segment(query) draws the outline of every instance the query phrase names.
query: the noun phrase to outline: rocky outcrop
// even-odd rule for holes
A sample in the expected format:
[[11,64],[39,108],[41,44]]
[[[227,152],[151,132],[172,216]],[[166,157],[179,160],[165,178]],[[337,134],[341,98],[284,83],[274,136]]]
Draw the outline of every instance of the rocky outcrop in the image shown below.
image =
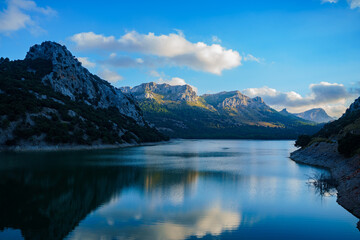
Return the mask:
[[31,47],[24,60],[11,61],[3,58],[0,59],[0,150],[21,150],[66,149],[114,147],[166,140],[167,138],[146,122],[142,112],[133,97],[115,88],[108,82],[92,74],[63,46],[54,42],[46,42]]
[[334,120],[334,118],[330,117],[325,111],[324,109],[320,108],[316,108],[300,113],[294,113],[294,115],[298,117],[306,120],[315,122],[320,123],[326,123]]
[[118,89],[112,86],[106,81],[91,73],[85,68],[81,64],[71,53],[66,47],[54,42],[47,41],[39,45],[32,46],[26,56],[26,60],[44,59],[52,61],[53,68],[50,74],[46,75],[42,80],[44,84],[50,85],[54,90],[63,94],[75,101],[81,100],[86,102],[91,105],[101,108],[115,107],[123,114],[136,120],[139,125],[145,125],[141,113],[132,98],[124,94]]
[[246,108],[256,110],[270,110],[271,108],[265,104],[262,98],[260,97],[251,98],[243,94],[239,91],[232,91],[228,92],[222,92],[214,94],[208,94],[202,95],[202,96],[207,103],[212,105],[213,106],[218,109],[226,109],[241,110]]
[[175,86],[167,84],[159,84],[152,82],[146,83],[140,85],[133,88],[128,87],[124,87],[120,88],[124,93],[128,93],[132,94],[135,98],[140,100],[143,99],[156,99],[156,95],[161,95],[162,100],[177,101],[194,102],[198,101],[199,98],[196,93],[190,85],[177,85]]
[[[337,143],[333,143],[319,142],[321,143],[316,143],[303,149],[300,149],[290,154],[290,158],[299,163],[311,165],[329,169],[332,175],[336,180],[338,184],[337,189],[338,191],[337,202],[346,209],[358,218],[360,218],[360,155],[356,155],[351,158],[346,158],[337,152]],[[360,227],[360,221],[357,226]]]

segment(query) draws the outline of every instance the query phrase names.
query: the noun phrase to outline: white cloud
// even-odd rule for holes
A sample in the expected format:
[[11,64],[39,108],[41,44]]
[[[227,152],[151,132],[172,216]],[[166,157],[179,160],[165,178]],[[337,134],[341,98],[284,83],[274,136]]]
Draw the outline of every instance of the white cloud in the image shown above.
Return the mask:
[[221,39],[216,36],[212,36],[212,42],[217,43],[221,43],[222,42]]
[[[349,4],[351,9],[360,8],[360,0],[347,0],[348,4]],[[321,0],[322,3],[336,3],[340,0]]]
[[149,75],[153,77],[160,77],[164,75],[164,73],[160,73],[155,70],[151,70],[150,72],[149,70]]
[[350,5],[350,7],[351,9],[360,8],[360,0],[348,0],[348,2]]
[[144,60],[141,58],[136,58],[135,61],[140,64],[144,63]]
[[57,13],[49,7],[44,8],[38,7],[34,1],[22,0],[7,0],[7,7],[0,12],[0,33],[8,34],[12,32],[16,31],[20,29],[28,29],[32,32],[41,31],[42,29],[38,25],[31,15],[35,14],[50,15],[54,15]]
[[337,0],[323,0],[320,2],[325,3],[336,3],[339,1]]
[[144,66],[148,67],[149,65],[150,67],[154,66],[154,61],[152,61],[149,59],[143,60],[145,59],[139,58],[134,58],[127,56],[117,56],[116,54],[112,53],[108,59],[99,61],[102,65],[113,66],[111,67],[122,68],[142,67]]
[[140,53],[146,55],[150,55],[166,59],[168,63],[180,66],[186,66],[193,69],[220,75],[223,70],[231,69],[241,65],[241,57],[239,53],[231,49],[226,49],[218,44],[208,45],[202,42],[192,43],[185,39],[184,33],[174,33],[167,35],[160,35],[156,36],[154,33],[140,34],[133,30],[117,39],[113,36],[106,36],[89,32],[79,33],[72,36],[71,40],[75,42],[80,49],[85,50],[93,50],[98,49],[111,52],[118,51]]
[[95,63],[90,61],[87,57],[78,57],[77,59],[81,62],[84,67],[88,68],[92,68],[96,66],[96,64]]
[[173,86],[180,85],[189,85],[196,93],[198,89],[195,87],[186,83],[184,79],[176,77],[174,77],[170,79],[166,79],[160,78],[158,79],[158,83],[161,84],[165,83]]
[[245,55],[244,53],[243,60],[246,61],[253,61],[259,63],[263,60],[261,59],[256,57],[250,54]]
[[323,82],[318,83],[320,84],[311,84],[309,87],[311,94],[305,97],[293,91],[287,92],[281,92],[275,89],[267,87],[257,88],[253,88],[245,89],[242,93],[251,97],[259,96],[263,98],[266,103],[273,107],[277,109],[286,108],[291,112],[301,112],[307,110],[311,108],[320,107],[324,108],[330,115],[335,116],[340,116],[346,109],[345,105],[349,99],[353,99],[354,95],[347,90],[343,84]]
[[104,69],[99,72],[98,73],[99,76],[105,80],[111,83],[115,83],[123,79],[123,77],[119,75],[119,74],[115,72],[105,68],[106,69]]

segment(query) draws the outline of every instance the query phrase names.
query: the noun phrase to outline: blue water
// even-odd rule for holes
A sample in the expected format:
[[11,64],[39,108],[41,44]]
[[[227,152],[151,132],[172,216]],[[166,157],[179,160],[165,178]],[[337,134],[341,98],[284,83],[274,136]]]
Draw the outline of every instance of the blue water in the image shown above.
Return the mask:
[[321,193],[307,183],[309,176],[327,171],[295,163],[287,157],[294,150],[293,141],[208,140],[178,140],[166,144],[111,150],[49,153],[0,154],[0,239],[99,239],[103,240],[122,239],[169,239],[173,240],[190,239],[360,239],[360,234],[356,227],[357,219],[336,203],[336,196]]

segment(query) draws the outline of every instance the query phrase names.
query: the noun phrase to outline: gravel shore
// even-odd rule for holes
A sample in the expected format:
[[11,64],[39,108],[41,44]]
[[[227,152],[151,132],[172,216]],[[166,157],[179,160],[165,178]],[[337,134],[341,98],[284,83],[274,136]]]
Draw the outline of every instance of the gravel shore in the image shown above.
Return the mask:
[[135,143],[113,144],[114,145],[109,144],[93,145],[45,145],[31,146],[33,145],[25,146],[0,147],[0,152],[6,151],[19,152],[37,152],[58,151],[68,151],[89,150],[109,149],[113,149],[129,147],[141,146],[154,145],[167,143],[170,141],[161,141],[159,142]]
[[[328,143],[322,142],[310,145],[304,149],[300,149],[290,154],[290,158],[296,162],[320,167],[329,169],[329,170],[338,183],[337,190],[338,191],[337,202],[351,213],[358,218],[360,218],[360,155],[357,155],[351,158],[345,158],[337,152],[337,143]],[[358,223],[358,228],[360,231],[360,220]]]

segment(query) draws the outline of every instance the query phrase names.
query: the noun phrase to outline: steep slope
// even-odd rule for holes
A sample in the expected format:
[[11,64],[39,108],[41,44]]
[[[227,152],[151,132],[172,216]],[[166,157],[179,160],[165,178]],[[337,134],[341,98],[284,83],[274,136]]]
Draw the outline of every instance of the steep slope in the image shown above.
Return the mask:
[[82,67],[80,62],[63,46],[53,42],[46,42],[31,47],[24,60],[11,61],[1,58],[0,63],[0,148],[12,148],[16,146],[21,149],[34,147],[41,148],[56,146],[99,145],[110,144],[135,143],[164,140],[164,136],[155,129],[150,127],[144,119],[140,109],[133,99],[112,86],[107,82],[92,74],[86,69]]
[[301,113],[294,113],[294,115],[300,118],[302,118],[306,120],[315,122],[320,123],[326,123],[335,120],[335,119],[331,117],[326,113],[324,109],[320,108],[314,108]]
[[81,63],[63,46],[54,42],[45,42],[40,45],[36,45],[32,46],[26,56],[25,60],[31,60],[42,59],[50,61],[53,65],[51,72],[42,78],[42,82],[46,85],[51,86],[55,91],[67,96],[74,101],[82,101],[95,107],[100,108],[116,107],[119,111],[121,113],[136,120],[139,125],[144,125],[144,121],[141,115],[132,99],[125,95],[119,90],[110,85],[107,81],[101,79],[97,76],[90,73],[86,68],[82,67]]
[[144,114],[145,119],[154,124],[158,130],[171,137],[180,138],[269,138],[283,139],[296,138],[297,135],[305,133],[313,133],[319,128],[313,124],[299,118],[295,117],[290,118],[279,113],[265,104],[260,97],[250,98],[237,91],[208,94],[199,97],[194,90],[188,85],[178,86],[172,86],[167,84],[145,83],[133,88],[127,87],[121,88],[123,92],[127,93],[136,98]]
[[296,144],[303,149],[304,149],[312,145],[316,145],[320,142],[334,143],[338,147],[335,151],[348,157],[360,153],[360,97],[354,101],[343,115],[339,119],[326,124],[321,128],[319,132],[311,136],[302,136],[297,140]]
[[[332,122],[325,124],[323,128],[317,133],[312,136],[300,136],[296,142],[296,146],[302,147],[289,156],[295,161],[304,164],[308,164],[328,168],[331,172],[333,177],[337,182],[338,197],[337,202],[360,219],[360,193],[359,189],[360,183],[360,98],[358,98],[346,111],[341,118]],[[360,221],[357,226],[360,230]]]
[[327,124],[317,133],[312,138],[321,138],[329,140],[338,142],[338,151],[346,156],[351,156],[357,153],[358,155],[360,152],[360,97],[354,101],[343,115],[342,117],[335,121],[331,122]]

